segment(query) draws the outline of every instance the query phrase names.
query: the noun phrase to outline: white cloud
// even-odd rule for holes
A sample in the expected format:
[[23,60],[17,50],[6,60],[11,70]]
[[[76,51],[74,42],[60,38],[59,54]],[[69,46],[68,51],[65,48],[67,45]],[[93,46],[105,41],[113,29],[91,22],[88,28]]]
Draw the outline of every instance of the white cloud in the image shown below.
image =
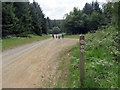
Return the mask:
[[[73,11],[73,7],[79,7],[77,8],[82,9],[84,6],[86,2],[91,3],[93,1],[97,1],[95,0],[34,0],[39,3],[42,9],[44,14],[49,17],[51,18],[49,19],[62,19],[66,13],[69,13],[72,9]],[[106,0],[96,0],[99,2],[106,2]],[[33,2],[33,0],[28,0],[31,2]]]

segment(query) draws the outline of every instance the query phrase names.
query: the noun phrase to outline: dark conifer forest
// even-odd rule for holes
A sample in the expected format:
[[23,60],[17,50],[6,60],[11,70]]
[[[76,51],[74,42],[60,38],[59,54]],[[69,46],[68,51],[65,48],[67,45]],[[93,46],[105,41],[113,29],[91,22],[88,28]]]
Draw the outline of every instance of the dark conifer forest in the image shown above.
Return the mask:
[[47,22],[45,16],[42,11],[40,5],[39,6],[37,2],[30,3],[28,2],[2,2],[2,34],[3,38],[9,36],[9,35],[13,36],[22,37],[26,37],[30,34],[34,34],[42,36],[40,35],[44,34],[47,34]]
[[62,24],[62,26],[65,32],[69,34],[76,34],[85,33],[97,30],[100,28],[103,28],[108,27],[113,25],[118,26],[118,23],[119,19],[118,15],[120,11],[119,6],[120,8],[120,2],[112,3],[114,2],[109,2],[102,5],[102,8],[100,8],[100,6],[98,2],[94,2],[90,3],[86,3],[83,9],[84,10],[81,10],[75,7],[70,13],[66,14],[65,18]]

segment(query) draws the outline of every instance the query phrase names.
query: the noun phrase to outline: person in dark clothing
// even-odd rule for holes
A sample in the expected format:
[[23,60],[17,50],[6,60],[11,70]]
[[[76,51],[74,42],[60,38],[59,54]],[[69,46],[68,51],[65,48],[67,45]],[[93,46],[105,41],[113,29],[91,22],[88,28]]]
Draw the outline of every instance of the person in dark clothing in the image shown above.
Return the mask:
[[57,33],[56,35],[56,40],[57,38]]
[[58,34],[58,39],[60,39],[60,34]]
[[54,34],[52,34],[53,40],[54,38]]
[[64,34],[62,34],[62,40],[64,38]]

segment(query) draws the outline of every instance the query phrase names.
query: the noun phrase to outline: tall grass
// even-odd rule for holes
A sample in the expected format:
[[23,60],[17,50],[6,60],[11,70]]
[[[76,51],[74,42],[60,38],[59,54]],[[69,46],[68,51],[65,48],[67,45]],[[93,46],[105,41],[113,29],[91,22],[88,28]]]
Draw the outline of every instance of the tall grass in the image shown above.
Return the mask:
[[104,30],[99,30],[95,32],[97,33],[89,33],[85,35],[85,70],[85,74],[84,85],[81,86],[79,79],[80,81],[79,59],[79,44],[76,44],[71,50],[71,63],[69,67],[69,70],[70,74],[68,76],[68,80],[66,84],[66,87],[73,88],[118,88],[119,86],[118,81],[119,83],[119,66],[120,64],[117,57],[120,53],[117,48],[116,45],[115,37],[116,37],[118,33],[115,29],[115,28],[112,27]]
[[0,39],[0,50],[2,50],[2,39]]
[[79,34],[75,35],[65,35],[65,38],[72,38],[79,39],[80,34],[79,36]]
[[42,40],[46,39],[50,37],[49,35],[37,36],[33,36],[33,35],[30,37],[26,38],[16,37],[12,37],[7,39],[3,39],[1,43],[0,43],[2,46],[2,50],[3,50],[11,48],[22,45],[36,41]]

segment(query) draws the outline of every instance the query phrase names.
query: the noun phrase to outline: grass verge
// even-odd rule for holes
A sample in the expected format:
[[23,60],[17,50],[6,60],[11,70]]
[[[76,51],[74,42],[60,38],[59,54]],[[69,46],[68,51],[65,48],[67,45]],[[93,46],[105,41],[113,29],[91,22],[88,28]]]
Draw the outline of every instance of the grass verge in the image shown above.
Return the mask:
[[4,50],[15,47],[29,43],[36,41],[43,40],[44,40],[50,37],[49,35],[45,35],[41,36],[32,36],[29,38],[13,37],[7,39],[3,39],[0,43],[1,46],[2,44],[2,50]]
[[2,50],[2,39],[0,39],[0,50]]
[[76,35],[65,35],[65,38],[72,38],[79,39],[80,35],[80,34]]
[[[101,30],[96,31],[96,33],[89,33],[85,35],[86,39],[85,40],[85,76],[84,85],[81,86],[80,81],[79,62],[79,44],[77,44],[71,49],[69,53],[71,54],[69,59],[70,61],[70,65],[67,66],[69,71],[68,72],[67,77],[66,75],[67,79],[66,83],[62,82],[61,83],[65,85],[64,86],[64,87],[69,88],[119,88],[119,74],[120,76],[119,68],[120,64],[118,60],[118,57],[120,53],[118,50],[116,44],[117,46],[116,38],[118,35],[118,31],[115,30],[115,28],[107,28],[109,29]],[[60,89],[61,88],[63,87],[62,85],[60,85],[60,82],[58,84]],[[67,56],[67,53],[66,54]]]
[[68,80],[69,70],[70,62],[69,58],[70,60],[70,49],[67,49],[63,51],[60,55],[60,61],[59,59],[60,63],[59,61],[59,66],[57,70],[58,73],[59,71],[59,77],[57,79],[57,83],[55,87],[56,88],[62,88],[60,87],[65,88],[66,88],[66,85],[65,84]]

